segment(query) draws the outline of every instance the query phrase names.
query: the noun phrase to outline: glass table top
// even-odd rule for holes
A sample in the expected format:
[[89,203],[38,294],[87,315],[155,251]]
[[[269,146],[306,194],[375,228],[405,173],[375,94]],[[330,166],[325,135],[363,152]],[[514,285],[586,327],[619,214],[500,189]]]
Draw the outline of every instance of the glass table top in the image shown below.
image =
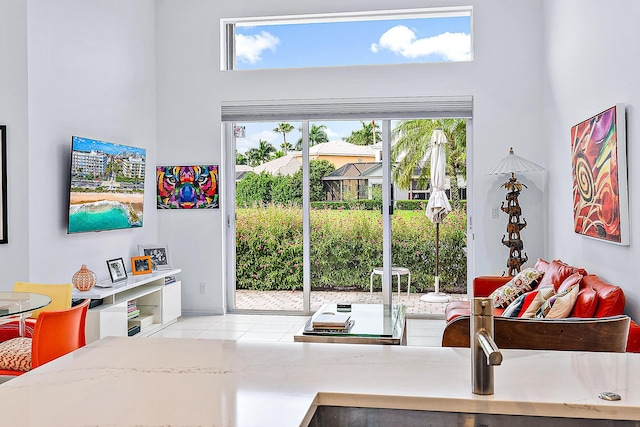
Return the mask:
[[[305,335],[349,336],[366,337],[397,337],[402,335],[405,317],[406,307],[402,305],[388,306],[381,304],[352,304],[345,308],[338,308],[338,304],[325,304],[311,317],[305,326],[303,333]],[[323,313],[337,313],[350,315],[350,319],[354,324],[346,331],[318,330],[313,330],[313,320]]]
[[0,317],[4,317],[16,315],[29,312],[47,306],[51,301],[51,297],[41,294],[24,292],[0,291]]

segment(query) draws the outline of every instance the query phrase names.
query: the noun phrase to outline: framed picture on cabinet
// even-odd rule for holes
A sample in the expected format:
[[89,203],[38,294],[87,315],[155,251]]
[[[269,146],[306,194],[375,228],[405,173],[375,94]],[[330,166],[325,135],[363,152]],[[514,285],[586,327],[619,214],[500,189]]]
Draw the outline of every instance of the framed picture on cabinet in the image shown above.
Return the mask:
[[137,256],[137,257],[131,257],[132,273],[134,275],[147,274],[152,273],[152,262],[150,256]]
[[124,262],[122,258],[115,258],[117,259],[108,260],[107,264],[111,279],[113,283],[127,279],[127,273],[125,267]]
[[169,252],[168,245],[154,244],[144,244],[142,245],[138,245],[139,253],[140,256],[146,256],[150,257],[153,271],[166,270],[171,269],[171,264]]

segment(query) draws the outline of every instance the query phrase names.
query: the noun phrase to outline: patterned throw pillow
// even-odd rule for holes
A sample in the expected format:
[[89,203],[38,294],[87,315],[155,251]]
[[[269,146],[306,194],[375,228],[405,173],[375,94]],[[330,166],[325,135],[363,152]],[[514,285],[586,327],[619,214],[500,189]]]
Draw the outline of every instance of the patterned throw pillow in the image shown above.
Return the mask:
[[509,282],[493,291],[489,296],[493,301],[493,306],[496,308],[505,308],[519,296],[531,290],[537,286],[538,280],[542,277],[543,273],[533,268],[527,268],[516,275]]
[[522,309],[519,317],[524,318],[533,318],[538,310],[546,300],[555,295],[555,290],[552,285],[540,288],[540,286],[536,292],[535,290],[535,296],[528,306]]
[[515,299],[512,303],[510,303],[501,315],[503,317],[517,317],[522,309],[526,298],[530,293],[536,291],[531,291],[521,295]]
[[534,317],[537,318],[566,318],[571,312],[576,302],[579,290],[579,285],[575,285],[547,299],[537,311]]

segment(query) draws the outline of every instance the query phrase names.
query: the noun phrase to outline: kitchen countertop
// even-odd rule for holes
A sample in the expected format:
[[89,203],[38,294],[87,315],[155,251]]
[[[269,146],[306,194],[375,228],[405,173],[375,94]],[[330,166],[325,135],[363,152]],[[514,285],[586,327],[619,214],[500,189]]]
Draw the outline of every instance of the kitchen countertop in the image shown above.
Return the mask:
[[[503,364],[495,368],[495,395],[475,396],[471,391],[470,349],[310,343],[270,343],[185,339],[107,337],[40,367],[34,371],[0,385],[0,416],[3,424],[15,426],[79,426],[90,425],[129,426],[185,425],[194,426],[302,426],[315,405],[361,406],[448,411],[612,419],[640,420],[640,354],[629,354],[504,350]],[[597,394],[610,390],[623,396],[619,402],[600,400]]]

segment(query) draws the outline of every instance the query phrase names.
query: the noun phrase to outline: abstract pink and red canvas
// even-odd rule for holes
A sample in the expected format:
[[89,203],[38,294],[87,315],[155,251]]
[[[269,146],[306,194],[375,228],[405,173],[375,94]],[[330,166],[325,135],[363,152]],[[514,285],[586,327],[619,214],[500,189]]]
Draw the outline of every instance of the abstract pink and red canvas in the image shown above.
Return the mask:
[[625,116],[624,104],[618,104],[576,125],[571,128],[573,187],[574,231],[585,236],[625,245],[629,244],[628,231],[629,227],[627,186]]

